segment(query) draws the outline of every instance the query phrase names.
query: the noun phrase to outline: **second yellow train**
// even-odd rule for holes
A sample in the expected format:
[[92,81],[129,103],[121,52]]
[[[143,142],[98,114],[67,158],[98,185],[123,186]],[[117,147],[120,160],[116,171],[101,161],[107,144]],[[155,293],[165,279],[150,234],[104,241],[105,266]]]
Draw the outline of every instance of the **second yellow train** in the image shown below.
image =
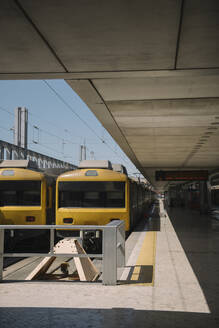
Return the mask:
[[[123,173],[113,170],[110,161],[81,161],[79,169],[62,174],[57,178],[56,189],[56,224],[59,225],[89,225],[106,225],[111,221],[117,219],[125,221],[125,226],[126,236],[135,227],[142,215],[150,206],[153,200],[153,192],[147,188],[145,184],[138,183]],[[88,231],[83,237],[85,243],[89,241],[94,248],[99,245],[101,236],[98,231]],[[62,237],[71,236],[79,233],[73,230],[58,231],[58,235]]]

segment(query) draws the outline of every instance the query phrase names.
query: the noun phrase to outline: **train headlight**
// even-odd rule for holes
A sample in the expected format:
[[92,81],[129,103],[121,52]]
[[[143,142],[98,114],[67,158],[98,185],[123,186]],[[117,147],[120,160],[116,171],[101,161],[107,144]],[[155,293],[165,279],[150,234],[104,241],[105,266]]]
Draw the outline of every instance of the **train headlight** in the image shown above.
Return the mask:
[[33,216],[26,216],[26,222],[34,222],[35,221],[35,217]]
[[73,219],[71,218],[64,218],[63,221],[63,223],[69,223],[69,224],[73,223]]

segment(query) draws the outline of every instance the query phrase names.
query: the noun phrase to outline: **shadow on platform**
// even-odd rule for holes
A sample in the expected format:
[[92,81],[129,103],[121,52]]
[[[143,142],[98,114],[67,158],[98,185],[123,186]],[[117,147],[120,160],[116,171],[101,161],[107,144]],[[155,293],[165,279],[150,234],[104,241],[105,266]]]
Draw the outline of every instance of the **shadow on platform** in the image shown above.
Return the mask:
[[[168,214],[182,247],[198,281],[206,299],[209,308],[212,313],[219,313],[219,284],[218,280],[219,274],[219,235],[217,230],[215,230],[211,223],[211,218],[206,215],[200,215],[198,211],[191,210],[183,208],[167,208]],[[219,321],[217,321],[218,325],[219,327]]]
[[0,324],[1,328],[6,328],[10,327],[17,328],[24,327],[39,328],[66,328],[70,327],[79,328],[113,328],[122,327],[127,328],[131,327],[146,328],[155,327],[170,328],[183,328],[187,327],[200,328],[214,328],[218,327],[218,318],[216,318],[210,314],[201,313],[183,312],[159,311],[137,310],[130,308],[116,308],[104,309],[80,308],[80,304],[78,304],[79,308],[57,308],[49,307],[45,308],[41,307],[29,307],[27,308],[19,307],[9,308],[11,307],[0,308]]

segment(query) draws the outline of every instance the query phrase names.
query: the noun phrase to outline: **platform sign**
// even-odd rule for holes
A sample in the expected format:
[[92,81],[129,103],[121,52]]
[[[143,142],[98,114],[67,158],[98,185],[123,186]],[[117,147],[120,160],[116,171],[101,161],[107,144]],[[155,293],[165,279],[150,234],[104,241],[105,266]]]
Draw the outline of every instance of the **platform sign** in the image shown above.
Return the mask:
[[190,170],[186,171],[155,171],[155,177],[156,181],[204,181],[208,180],[208,171],[206,170]]

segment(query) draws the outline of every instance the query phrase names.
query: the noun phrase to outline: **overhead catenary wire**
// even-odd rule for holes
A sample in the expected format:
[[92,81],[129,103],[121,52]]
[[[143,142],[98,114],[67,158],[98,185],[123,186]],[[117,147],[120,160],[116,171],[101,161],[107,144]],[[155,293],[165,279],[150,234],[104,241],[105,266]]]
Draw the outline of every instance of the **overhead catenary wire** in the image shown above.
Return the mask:
[[89,124],[74,111],[74,110],[65,100],[48,82],[49,81],[43,80],[44,82],[49,88],[65,105],[78,119],[82,121],[85,126],[87,126],[87,127],[96,137],[102,141],[102,139]]
[[[60,126],[57,125],[52,122],[49,121],[44,119],[44,122],[60,130]],[[80,136],[76,136],[71,133],[70,132],[69,130],[65,128],[66,129],[61,130],[66,133],[67,133],[74,138],[81,138],[79,139],[83,138]],[[28,112],[30,115],[31,116],[35,117],[41,120],[41,118],[37,115],[36,114],[31,112],[32,111],[28,111]]]
[[72,107],[72,106],[68,104],[68,102],[57,92],[58,91],[47,82],[49,81],[43,80],[44,82],[48,87],[59,99],[79,120],[96,136],[101,142],[102,143],[106,145],[115,155],[119,157],[129,165],[129,164],[126,159],[122,158],[119,154],[115,152],[107,142],[97,134],[95,130],[82,118],[78,115]]
[[[63,139],[62,137],[59,136],[54,134],[54,133],[49,132],[41,128],[38,129],[41,131],[42,131],[47,134],[51,136],[59,138],[59,139]],[[5,108],[1,106],[0,105],[0,110],[1,110],[11,115],[11,116],[15,116],[13,115],[15,114]],[[81,136],[77,136],[73,135],[66,129],[64,129],[63,132],[65,132],[71,135],[72,137],[77,138],[82,138]],[[72,144],[80,144],[80,142],[75,142],[75,143],[67,139],[64,139],[65,141]],[[40,118],[39,116],[34,114],[28,110],[28,115],[34,116]],[[28,119],[28,124],[33,126],[31,127],[36,127],[36,125],[32,122],[29,120]],[[49,124],[55,127],[61,129],[58,126],[48,121],[46,121]],[[45,119],[43,120],[45,121]]]
[[[75,112],[72,108],[57,92],[53,87],[51,87],[49,83],[45,80],[43,80],[50,88],[54,93],[55,91],[56,96],[60,96],[59,97],[64,104],[69,107],[80,120],[90,129],[101,142],[107,146],[118,156],[119,156],[108,144],[104,139],[104,137],[101,138],[79,115]],[[63,140],[63,138],[59,136],[45,130],[41,128],[39,128],[39,131],[43,132],[50,136],[55,137],[61,140]],[[6,112],[13,116],[14,116],[14,114],[8,110],[0,106],[0,110],[1,109]],[[80,145],[80,143],[79,142],[75,143],[69,140],[65,139],[64,138],[64,142],[70,143],[74,145],[76,144]],[[37,117],[39,118],[39,116],[34,114],[29,111],[28,112],[29,115]],[[34,128],[35,126],[35,124],[29,121],[28,120],[28,124]],[[59,127],[55,125],[48,121],[46,122],[56,127]],[[69,134],[70,134],[68,130],[66,128],[65,131],[67,130]],[[120,156],[120,158],[124,159]],[[82,138],[81,136],[80,138]],[[89,144],[91,144],[90,142]]]
[[[121,155],[110,146],[104,137],[104,126],[103,129],[102,137],[98,135],[94,129],[82,118],[75,111],[69,103],[59,94],[55,88],[50,85],[47,80],[43,80],[43,81],[47,86],[60,100],[89,130],[94,134],[99,141],[107,147],[118,157],[122,159],[122,161],[126,162],[128,166],[129,166],[131,162],[129,163],[126,158],[126,154],[121,154]],[[75,142],[75,143],[67,139],[61,137],[55,134],[45,130],[39,127],[39,131],[46,134],[59,139],[61,141],[65,143],[69,143],[75,145],[79,144],[80,146],[81,142]],[[1,110],[8,113],[9,115],[14,116],[14,113],[11,112],[5,108],[1,106],[0,107]],[[82,138],[82,137],[72,135],[67,129],[62,130],[64,131],[70,135],[75,138],[75,137]],[[46,121],[47,123],[60,129],[61,128],[54,124],[52,122]],[[39,115],[34,114],[30,111],[27,112],[32,116],[38,117],[40,119]],[[39,142],[36,142],[41,146],[47,147],[49,150],[48,146],[45,146],[46,143],[42,143],[42,140],[39,144]],[[28,124],[34,128],[36,124],[34,124],[29,121]],[[57,154],[57,150],[50,148],[50,150],[55,151]],[[88,142],[88,144],[96,144],[94,143]],[[63,152],[59,152],[60,154]],[[6,131],[10,131],[10,128],[9,130]],[[36,143],[31,143],[34,144]]]
[[[46,146],[45,143],[39,142],[37,142],[40,146],[49,150],[56,153],[58,156],[62,155],[64,154],[60,151],[56,151],[58,150],[51,147]],[[62,142],[63,140],[63,138],[59,136],[49,132],[43,129],[39,128],[39,132],[40,131],[49,135],[53,137],[59,138]],[[1,106],[0,105],[0,110],[9,114],[14,117],[14,113],[5,108]],[[8,128],[1,126],[0,125],[0,129],[5,131],[7,132],[9,132],[13,129],[9,127]],[[64,140],[65,143],[70,143],[74,145],[78,145],[80,144],[79,142],[75,143],[69,140],[65,139]],[[36,127],[35,124],[34,124],[29,121],[28,120],[28,125],[34,128]],[[28,145],[30,145],[37,144],[33,142],[29,142]],[[70,157],[75,158],[72,156],[68,156],[70,159]],[[29,111],[28,112],[29,114]]]
[[41,147],[46,148],[50,150],[51,150],[57,154],[63,155],[62,152],[55,149],[51,147],[46,146],[43,144],[39,144]]
[[[73,142],[67,139],[65,139],[55,134],[45,130],[37,127],[40,132],[49,135],[58,139],[63,143],[65,144],[69,143],[73,145],[79,145],[82,143],[78,142]],[[63,151],[56,151],[58,150],[48,146],[48,144],[58,144],[55,142],[51,143],[45,142],[47,143],[40,141],[42,142],[37,141],[39,142],[28,142],[29,146],[38,144],[40,146],[54,152],[60,156],[61,154],[63,157]],[[104,144],[112,151],[124,161],[127,163],[126,159],[124,157],[125,156],[123,153],[123,157],[121,156],[114,150],[109,146],[107,142],[100,137],[98,135],[98,139]],[[5,108],[1,106],[0,105],[0,110],[4,111],[14,117],[14,113],[11,112]],[[32,128],[36,128],[35,124],[29,120],[28,121],[28,125]],[[65,154],[64,157],[67,158],[71,158],[76,159],[75,157],[71,156],[69,155],[71,154]],[[3,130],[10,132],[11,128],[0,127]],[[89,153],[93,152],[94,153],[92,149],[90,149],[86,144],[86,147]],[[98,144],[99,143],[90,142],[86,143],[90,145]],[[31,114],[31,116],[36,116],[37,118],[37,115],[33,114],[29,111],[27,112]],[[67,129],[66,129],[62,131],[67,131]]]
[[[77,142],[73,142],[69,140],[59,136],[60,135],[57,135],[53,133],[47,131],[41,128],[36,127],[40,130],[38,131],[40,131],[44,133],[53,137],[55,137],[61,140],[62,142],[63,140],[67,143],[69,143],[74,145],[77,144],[79,145],[81,143]],[[36,126],[34,124],[29,121],[28,124],[31,125],[34,129]]]
[[[63,152],[53,148],[53,147],[48,146],[48,144],[56,144],[57,146],[57,143],[46,143],[38,141],[37,143],[33,142],[27,144],[29,145],[33,145],[34,143],[34,145],[38,144],[39,146],[47,149],[54,152],[55,153],[59,156],[62,156],[63,158]],[[68,156],[69,158],[71,158],[69,157],[74,158],[73,156]],[[65,157],[67,156],[65,155],[69,155],[69,154],[65,154],[64,158]],[[63,139],[61,138],[60,138],[61,140]]]

